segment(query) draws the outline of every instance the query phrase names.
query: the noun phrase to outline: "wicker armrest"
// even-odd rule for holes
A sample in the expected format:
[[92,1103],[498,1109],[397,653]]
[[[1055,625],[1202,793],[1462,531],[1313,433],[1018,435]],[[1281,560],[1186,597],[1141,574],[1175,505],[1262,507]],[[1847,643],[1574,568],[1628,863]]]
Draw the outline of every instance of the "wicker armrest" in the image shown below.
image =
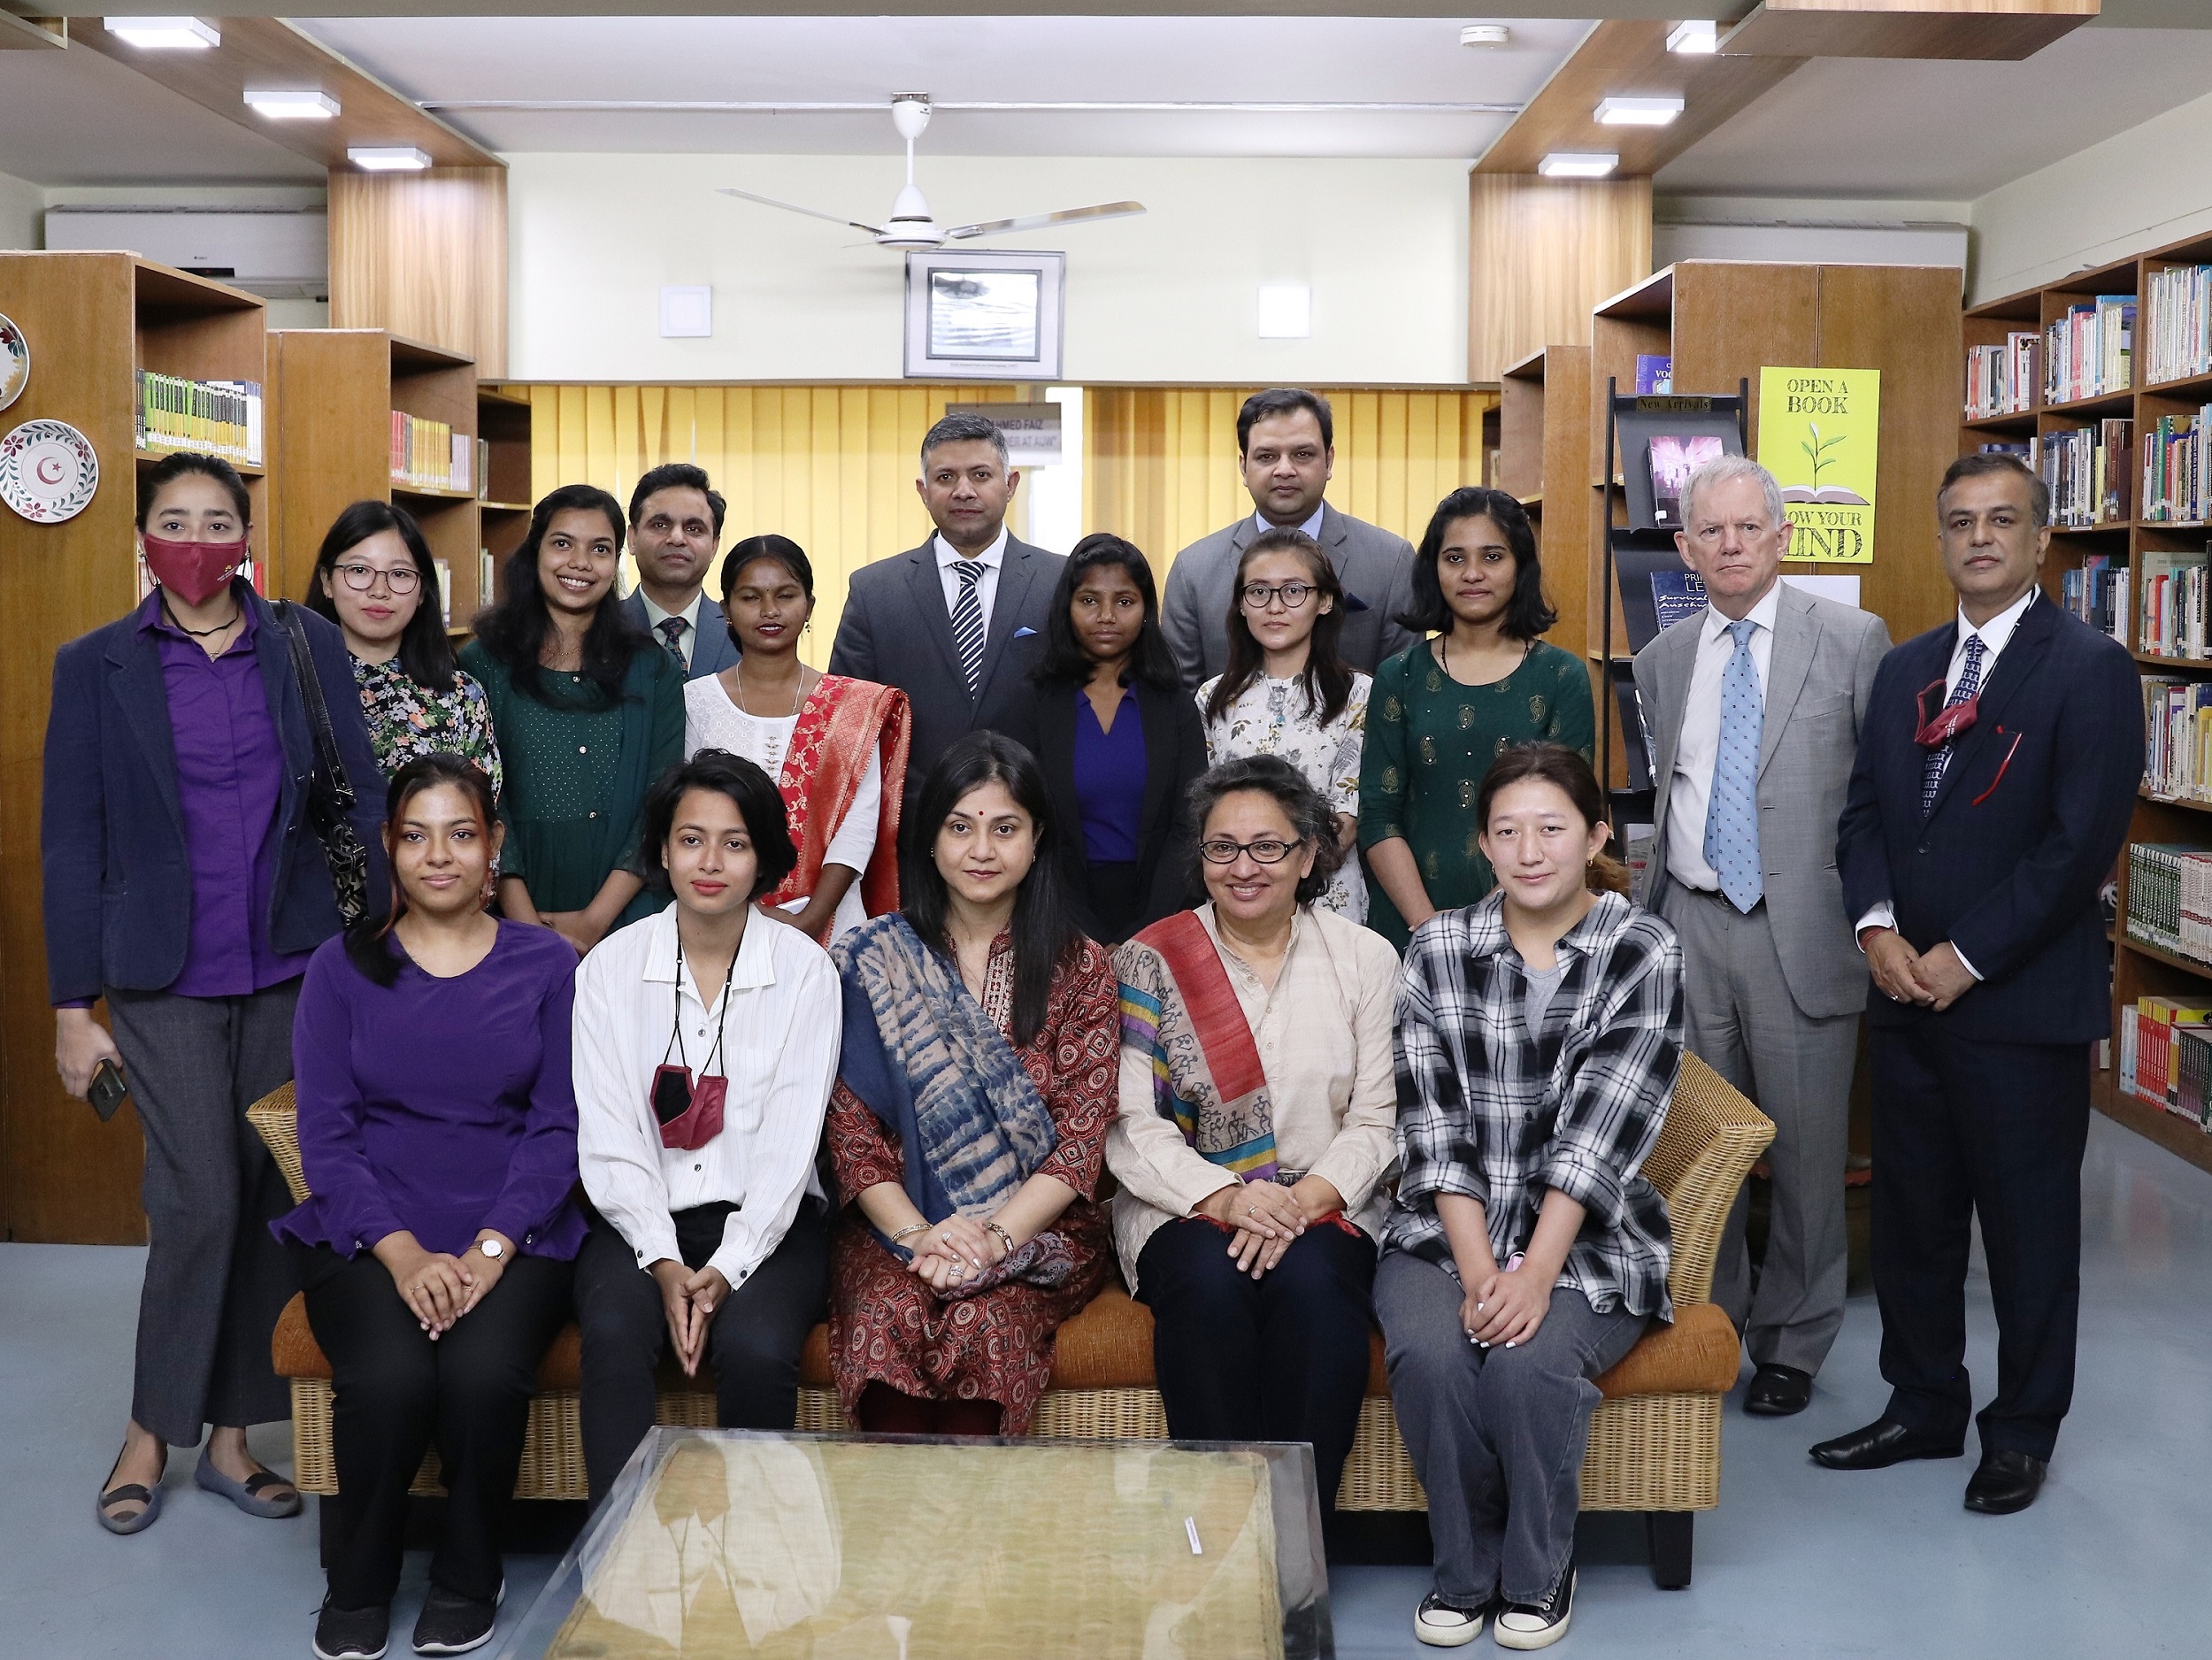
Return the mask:
[[245,1117],[265,1142],[282,1174],[295,1204],[302,1203],[310,1196],[298,1144],[294,1084],[288,1081],[248,1108]]
[[1720,1239],[1736,1195],[1758,1157],[1774,1138],[1774,1124],[1705,1063],[1686,1050],[1663,1128],[1643,1172],[1667,1199],[1672,1231],[1670,1293],[1678,1306],[1709,1301]]

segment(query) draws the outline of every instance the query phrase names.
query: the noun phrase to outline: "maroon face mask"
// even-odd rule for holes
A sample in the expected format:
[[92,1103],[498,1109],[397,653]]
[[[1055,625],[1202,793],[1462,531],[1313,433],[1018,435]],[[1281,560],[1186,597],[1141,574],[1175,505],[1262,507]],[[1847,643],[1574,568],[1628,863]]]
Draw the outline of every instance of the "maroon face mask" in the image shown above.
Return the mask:
[[191,605],[204,604],[223,588],[232,572],[248,557],[248,542],[244,539],[226,542],[172,541],[142,533],[141,538],[149,568],[156,582]]

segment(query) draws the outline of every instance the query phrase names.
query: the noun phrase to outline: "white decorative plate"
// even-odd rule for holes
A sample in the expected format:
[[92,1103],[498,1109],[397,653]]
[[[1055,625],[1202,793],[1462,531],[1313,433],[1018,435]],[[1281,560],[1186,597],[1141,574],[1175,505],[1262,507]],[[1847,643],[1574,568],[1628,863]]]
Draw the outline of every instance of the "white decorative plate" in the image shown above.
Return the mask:
[[0,315],[0,410],[4,410],[16,401],[27,386],[30,373],[30,356],[27,342],[20,328],[4,315]]
[[63,421],[37,419],[21,425],[0,439],[0,500],[33,523],[56,523],[74,517],[90,503],[99,484],[99,465],[92,444],[79,430]]

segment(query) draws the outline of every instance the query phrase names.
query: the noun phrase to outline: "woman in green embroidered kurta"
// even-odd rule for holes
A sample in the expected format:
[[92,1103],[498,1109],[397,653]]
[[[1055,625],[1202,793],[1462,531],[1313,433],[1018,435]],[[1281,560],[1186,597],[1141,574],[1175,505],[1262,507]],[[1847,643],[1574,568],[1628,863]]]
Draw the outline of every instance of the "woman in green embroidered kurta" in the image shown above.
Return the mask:
[[1371,688],[1361,771],[1359,842],[1366,859],[1370,926],[1403,950],[1412,929],[1438,911],[1475,903],[1495,886],[1492,868],[1479,848],[1473,802],[1481,780],[1498,753],[1516,743],[1543,740],[1563,744],[1590,759],[1595,749],[1594,710],[1588,670],[1575,656],[1539,638],[1556,619],[1542,597],[1540,565],[1526,512],[1509,494],[1471,487],[1455,490],[1439,505],[1415,559],[1412,608],[1402,622],[1434,636],[1380,664]]
[[460,664],[480,681],[489,702],[507,777],[500,813],[508,828],[500,859],[500,898],[508,918],[552,926],[584,954],[610,931],[661,908],[636,870],[641,802],[653,780],[683,758],[684,703],[681,665],[621,616],[613,589],[625,525],[619,503],[595,487],[572,484],[538,503],[527,534],[502,572],[502,599],[475,619],[477,637],[463,649]]

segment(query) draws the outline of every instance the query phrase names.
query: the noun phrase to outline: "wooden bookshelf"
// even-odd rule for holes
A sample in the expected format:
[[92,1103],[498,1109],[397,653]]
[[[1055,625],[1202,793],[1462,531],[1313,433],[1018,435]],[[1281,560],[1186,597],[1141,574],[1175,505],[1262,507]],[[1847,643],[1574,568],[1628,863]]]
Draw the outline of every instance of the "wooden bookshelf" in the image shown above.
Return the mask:
[[[1964,345],[1998,344],[2013,330],[2041,332],[2075,304],[2105,295],[2136,296],[2138,305],[2130,387],[2093,397],[2053,403],[2044,398],[2043,352],[2039,345],[2033,406],[2020,415],[1959,422],[1956,451],[1970,454],[1985,445],[2063,432],[2112,417],[2131,419],[2133,442],[2125,459],[2131,501],[2139,495],[2143,434],[2162,415],[2192,413],[2212,400],[2212,374],[2197,374],[2152,385],[2147,380],[2150,319],[2144,305],[2152,273],[2169,266],[2212,263],[2212,238],[2200,235],[1967,309],[1962,320]],[[2212,1004],[2212,965],[2128,937],[2128,863],[2124,854],[2117,869],[2121,925],[2112,930],[2115,1035],[2112,1069],[2098,1075],[2094,1101],[2104,1113],[2203,1168],[2212,1169],[2212,1136],[2186,1119],[2118,1092],[2118,1011],[2147,995]],[[2108,524],[2055,530],[2041,580],[2047,595],[2058,598],[2066,573],[2098,554],[2131,570],[2130,613],[2122,636],[2143,674],[2189,678],[2212,677],[2212,660],[2175,658],[2139,649],[2143,555],[2155,551],[2200,549],[2207,544],[2207,526],[2146,520],[2137,500],[2131,519]],[[2212,803],[2164,799],[2139,789],[2128,840],[2212,848]]]
[[[480,502],[480,553],[488,559],[495,583],[497,567],[519,543],[527,529],[532,504],[532,406],[528,399],[488,382],[478,387],[478,433],[487,447],[483,501]],[[486,590],[480,603],[488,603],[495,595]],[[457,605],[457,625],[462,618]]]
[[1527,508],[1538,537],[1548,598],[1559,614],[1548,641],[1580,656],[1586,648],[1589,568],[1582,551],[1589,538],[1587,493],[1571,487],[1548,493],[1547,480],[1572,478],[1586,445],[1586,419],[1590,350],[1586,345],[1551,345],[1508,367],[1501,381],[1499,488],[1519,498]]
[[[133,542],[136,476],[161,457],[135,450],[136,369],[207,380],[267,381],[264,303],[257,296],[123,253],[0,252],[0,309],[23,328],[33,355],[32,376],[19,400],[0,418],[0,430],[35,419],[64,419],[86,434],[102,464],[99,488],[83,512],[58,525],[31,525],[0,507],[11,578],[0,589],[0,853],[17,877],[0,898],[0,1231],[18,1241],[141,1244],[146,1234],[137,1192],[143,1143],[134,1108],[103,1125],[87,1105],[63,1094],[53,1064],[54,1020],[48,1003],[40,886],[40,782],[54,652],[65,642],[129,612],[139,598]],[[261,468],[243,468],[254,504],[253,552],[266,560],[271,546],[270,479]]]

